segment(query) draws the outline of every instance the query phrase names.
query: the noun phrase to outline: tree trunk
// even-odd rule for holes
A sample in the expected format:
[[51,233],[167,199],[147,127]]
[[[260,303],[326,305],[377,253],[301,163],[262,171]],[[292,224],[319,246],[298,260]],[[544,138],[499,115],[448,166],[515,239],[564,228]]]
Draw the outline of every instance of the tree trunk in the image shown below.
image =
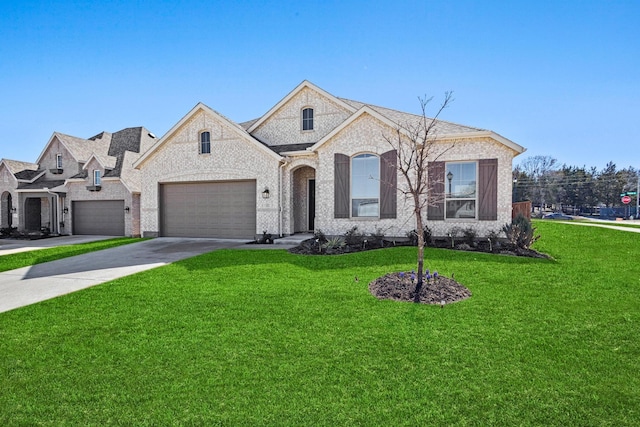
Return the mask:
[[416,217],[417,235],[418,246],[417,265],[417,272],[415,294],[414,298],[414,302],[419,303],[420,301],[420,293],[422,289],[423,283],[424,255],[424,235],[422,219],[421,213],[421,209],[416,209],[415,213]]

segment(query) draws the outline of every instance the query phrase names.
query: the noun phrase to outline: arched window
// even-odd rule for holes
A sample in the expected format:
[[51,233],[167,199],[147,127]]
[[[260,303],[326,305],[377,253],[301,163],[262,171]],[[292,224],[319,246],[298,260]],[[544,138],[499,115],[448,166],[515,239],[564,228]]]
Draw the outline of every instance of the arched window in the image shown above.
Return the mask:
[[302,110],[302,130],[305,131],[313,130],[314,128],[314,110],[311,108],[306,108]]
[[200,153],[203,154],[209,154],[211,151],[211,149],[210,132],[206,131],[200,133]]
[[380,160],[378,156],[371,154],[362,154],[352,158],[351,163],[351,217],[379,217],[380,209]]

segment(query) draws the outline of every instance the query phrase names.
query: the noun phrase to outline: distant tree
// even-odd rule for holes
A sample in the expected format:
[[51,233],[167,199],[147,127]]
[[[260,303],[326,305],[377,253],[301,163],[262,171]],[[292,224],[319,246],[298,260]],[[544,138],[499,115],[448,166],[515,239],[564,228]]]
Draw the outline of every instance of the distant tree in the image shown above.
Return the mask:
[[398,124],[392,135],[384,135],[385,140],[396,150],[397,160],[397,169],[404,180],[404,185],[398,186],[400,192],[412,201],[413,213],[415,218],[418,246],[416,288],[414,301],[419,303],[419,295],[423,285],[424,259],[424,228],[423,217],[425,208],[429,206],[435,206],[443,202],[443,198],[438,191],[434,191],[434,186],[444,186],[444,182],[438,182],[428,178],[428,163],[437,160],[448,148],[443,148],[441,144],[436,148],[438,118],[442,112],[452,101],[452,92],[446,92],[442,103],[432,118],[427,117],[427,108],[432,99],[419,98],[422,113],[416,121]]
[[619,203],[620,198],[619,195],[625,185],[626,180],[624,174],[617,170],[615,163],[609,162],[605,167],[598,175],[596,183],[596,191],[599,201],[607,207],[612,207]]
[[552,200],[554,179],[553,172],[557,169],[556,165],[557,161],[554,157],[537,155],[526,159],[520,163],[519,168],[528,178],[528,189],[529,195],[534,205],[538,205],[542,210],[548,201]]

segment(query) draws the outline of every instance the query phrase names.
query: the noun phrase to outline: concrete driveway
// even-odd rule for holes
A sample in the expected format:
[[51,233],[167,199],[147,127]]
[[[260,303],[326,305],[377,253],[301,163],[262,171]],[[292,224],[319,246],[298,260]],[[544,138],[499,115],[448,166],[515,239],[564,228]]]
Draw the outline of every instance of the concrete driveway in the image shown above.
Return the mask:
[[0,313],[86,288],[118,278],[212,251],[225,248],[248,248],[255,245],[245,245],[246,241],[236,240],[182,238],[158,238],[45,263],[0,273]]
[[115,236],[83,235],[76,235],[72,236],[64,236],[33,240],[15,239],[0,239],[0,256],[3,255],[22,252],[49,248],[59,246],[84,243],[115,238]]

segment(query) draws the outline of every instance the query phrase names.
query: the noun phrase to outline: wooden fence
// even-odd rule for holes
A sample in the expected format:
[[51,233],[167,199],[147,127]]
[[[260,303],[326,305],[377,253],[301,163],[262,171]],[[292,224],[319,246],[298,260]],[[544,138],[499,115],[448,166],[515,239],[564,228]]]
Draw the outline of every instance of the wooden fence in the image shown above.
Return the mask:
[[532,207],[531,201],[524,201],[520,202],[512,203],[512,219],[516,217],[518,214],[522,214],[525,218],[531,219],[531,215]]

